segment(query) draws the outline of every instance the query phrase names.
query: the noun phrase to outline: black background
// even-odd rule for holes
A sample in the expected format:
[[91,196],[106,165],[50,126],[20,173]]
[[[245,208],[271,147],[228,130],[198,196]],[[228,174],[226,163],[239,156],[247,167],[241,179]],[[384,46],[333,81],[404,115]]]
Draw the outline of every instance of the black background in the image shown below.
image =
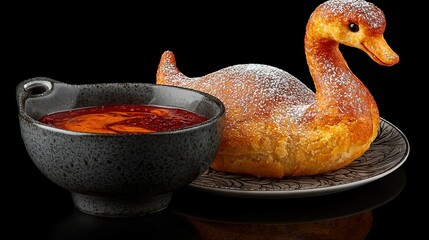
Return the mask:
[[[19,236],[28,233],[47,238],[57,222],[75,211],[68,192],[46,179],[34,166],[26,153],[19,131],[15,93],[15,88],[18,83],[28,78],[42,76],[73,84],[112,82],[154,82],[157,67],[162,53],[166,50],[174,51],[179,69],[190,77],[201,76],[231,65],[242,63],[261,63],[271,65],[290,72],[313,89],[305,58],[303,41],[307,19],[313,10],[321,1],[297,1],[292,7],[269,3],[226,5],[216,3],[185,5],[173,5],[164,3],[159,6],[118,5],[105,3],[92,6],[73,3],[66,5],[23,5],[11,6],[6,9],[8,15],[4,18],[2,81],[6,86],[3,96],[6,109],[2,114],[3,138],[2,182],[6,224],[5,228]],[[424,111],[422,96],[424,88],[416,86],[417,80],[407,72],[408,66],[412,65],[411,50],[405,42],[415,35],[409,35],[403,14],[403,4],[392,1],[372,1],[384,11],[387,19],[385,38],[402,59],[397,65],[390,67],[379,66],[361,51],[341,46],[350,68],[364,82],[376,99],[382,117],[398,127],[407,137],[411,146],[410,155],[402,168],[406,173],[406,187],[394,200],[374,210],[374,226],[368,239],[387,239],[391,236],[417,236],[422,224],[413,216],[427,210],[420,192],[425,189],[424,170],[421,162],[425,160],[418,133],[422,134],[421,115],[415,111]]]

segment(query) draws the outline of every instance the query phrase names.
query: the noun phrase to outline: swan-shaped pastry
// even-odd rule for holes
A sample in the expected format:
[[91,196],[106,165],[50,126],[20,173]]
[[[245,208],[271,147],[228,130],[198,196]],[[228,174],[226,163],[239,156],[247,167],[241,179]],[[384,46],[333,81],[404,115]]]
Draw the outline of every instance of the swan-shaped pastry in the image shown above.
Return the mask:
[[271,66],[259,64],[241,64],[228,67],[201,77],[189,78],[178,70],[175,57],[171,51],[165,51],[161,58],[156,77],[156,83],[190,88],[210,93],[223,101],[226,107],[226,125],[222,142],[216,157],[211,166],[214,170],[225,172],[275,178],[320,174],[344,167],[365,153],[377,135],[379,123],[379,112],[374,98],[362,82],[353,74],[339,49],[339,43],[360,49],[378,64],[386,66],[394,65],[399,61],[399,57],[390,47],[383,37],[386,23],[384,13],[372,3],[362,0],[328,0],[317,7],[311,15],[306,26],[305,45],[305,52],[310,73],[315,83],[315,93],[286,71]]

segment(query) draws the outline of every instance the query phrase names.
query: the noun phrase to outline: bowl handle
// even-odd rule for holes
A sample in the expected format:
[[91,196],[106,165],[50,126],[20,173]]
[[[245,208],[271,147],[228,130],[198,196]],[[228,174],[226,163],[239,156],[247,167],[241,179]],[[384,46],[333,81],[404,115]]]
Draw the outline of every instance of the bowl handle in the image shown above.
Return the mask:
[[29,98],[44,96],[50,93],[54,87],[54,84],[61,83],[63,83],[56,80],[50,78],[44,77],[35,77],[23,81],[17,85],[16,90],[16,95],[18,104],[18,108],[23,111],[24,107],[25,101]]
[[21,82],[16,88],[16,91],[17,97],[22,97],[26,96],[26,98],[30,97],[34,97],[41,96],[45,95],[52,91],[53,85],[55,83],[60,83],[60,82],[50,78],[44,77],[34,77],[36,78],[31,78]]

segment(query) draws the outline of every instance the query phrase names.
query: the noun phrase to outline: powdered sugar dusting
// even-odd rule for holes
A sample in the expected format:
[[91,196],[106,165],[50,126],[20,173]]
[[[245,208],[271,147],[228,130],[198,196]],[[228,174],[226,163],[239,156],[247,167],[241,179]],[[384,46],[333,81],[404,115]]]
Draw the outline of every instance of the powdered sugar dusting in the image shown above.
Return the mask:
[[174,78],[172,80],[173,85],[179,85],[188,87],[207,92],[221,99],[227,105],[227,111],[235,111],[241,116],[242,120],[257,118],[259,119],[264,118],[271,123],[280,121],[273,117],[281,113],[285,118],[293,120],[300,118],[303,115],[302,106],[312,104],[315,100],[315,95],[313,91],[289,73],[276,67],[260,64],[243,64],[228,67],[202,77],[190,79]]
[[362,82],[353,75],[350,70],[336,66],[334,63],[325,60],[323,67],[323,70],[320,75],[320,80],[317,81],[320,85],[320,93],[318,92],[325,99],[335,104],[338,116],[339,117],[345,116],[345,115],[357,117],[370,115],[370,108],[367,103],[367,99],[372,98],[369,92]]
[[329,15],[333,15],[334,17],[341,16],[347,19],[358,19],[364,20],[374,28],[378,28],[384,26],[385,19],[384,14],[381,10],[372,3],[362,0],[329,0],[319,6],[321,11],[322,9],[325,13]]
[[[308,63],[316,86],[317,95],[300,81],[287,72],[272,66],[260,64],[241,64],[228,67],[201,77],[189,78],[176,69],[175,64],[161,64],[160,67],[168,76],[170,84],[187,87],[210,93],[224,102],[227,108],[227,115],[232,116],[237,122],[255,119],[281,125],[293,124],[295,128],[307,120],[315,118],[340,118],[345,115],[354,118],[371,118],[371,112],[376,106],[369,91],[359,79],[349,69],[346,62],[338,52],[339,47],[330,47],[329,42],[334,42],[338,45],[335,39],[326,40],[326,36],[331,36],[323,32],[318,33],[322,28],[317,25],[311,25],[315,27],[306,30],[312,31],[311,37],[306,38],[306,51]],[[317,7],[309,21],[315,18],[330,18],[325,22],[329,24],[354,22],[365,25],[366,33],[370,33],[372,28],[376,32],[380,29],[384,29],[385,21],[383,12],[372,3],[362,0],[328,0]],[[323,30],[328,32],[331,26]],[[175,60],[167,59],[167,63]],[[323,41],[319,42],[323,37]]]

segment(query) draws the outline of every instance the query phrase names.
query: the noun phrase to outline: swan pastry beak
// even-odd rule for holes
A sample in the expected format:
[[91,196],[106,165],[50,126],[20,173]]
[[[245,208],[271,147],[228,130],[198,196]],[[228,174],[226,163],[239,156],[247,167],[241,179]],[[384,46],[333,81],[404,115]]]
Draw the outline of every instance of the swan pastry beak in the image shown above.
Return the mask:
[[372,60],[373,60],[379,64],[385,66],[390,66],[394,65],[399,62],[399,57],[390,47],[382,35],[378,37],[370,37],[364,40],[360,48],[362,50],[370,56]]

